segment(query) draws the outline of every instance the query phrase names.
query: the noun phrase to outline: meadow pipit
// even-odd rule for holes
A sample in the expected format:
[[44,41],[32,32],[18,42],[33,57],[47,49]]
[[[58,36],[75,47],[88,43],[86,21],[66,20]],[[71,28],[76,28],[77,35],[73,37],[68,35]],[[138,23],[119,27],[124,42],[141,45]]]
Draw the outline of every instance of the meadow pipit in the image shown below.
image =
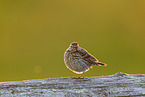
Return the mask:
[[[79,46],[77,42],[72,42],[69,47],[65,52],[64,57],[64,61],[67,68],[75,73],[80,74],[82,74],[77,78],[83,78],[80,76],[82,76],[84,72],[88,71],[91,67],[95,65],[98,66],[106,66],[107,64],[100,62],[92,55],[89,53],[84,49],[80,47]],[[76,78],[78,77],[73,77]]]

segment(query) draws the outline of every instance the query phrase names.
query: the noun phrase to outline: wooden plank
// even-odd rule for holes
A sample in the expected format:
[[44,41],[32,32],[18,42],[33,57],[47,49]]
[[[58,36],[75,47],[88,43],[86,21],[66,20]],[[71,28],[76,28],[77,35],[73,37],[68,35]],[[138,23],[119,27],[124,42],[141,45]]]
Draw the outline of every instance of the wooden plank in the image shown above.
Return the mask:
[[72,97],[94,97],[99,96],[97,97],[110,96],[145,96],[145,74],[139,74],[137,75],[121,73],[121,72],[113,75],[107,76],[96,77],[92,77],[81,79],[73,79],[68,77],[64,78],[52,78],[35,80],[31,80],[14,82],[1,82],[0,85],[0,96],[6,97],[21,96],[41,97],[41,96],[48,97]]

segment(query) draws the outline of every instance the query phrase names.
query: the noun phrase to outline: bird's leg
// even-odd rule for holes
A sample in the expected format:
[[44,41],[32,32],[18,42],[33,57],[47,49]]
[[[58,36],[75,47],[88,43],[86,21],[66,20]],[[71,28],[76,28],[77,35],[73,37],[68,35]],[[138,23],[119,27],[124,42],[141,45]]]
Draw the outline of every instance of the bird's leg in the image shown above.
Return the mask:
[[84,74],[84,72],[77,78],[82,78],[84,77],[80,77]]
[[79,76],[80,78],[82,76],[84,72]]
[[71,78],[76,79],[81,79],[85,78],[80,76],[82,76],[84,72],[78,77],[75,77],[75,76]]

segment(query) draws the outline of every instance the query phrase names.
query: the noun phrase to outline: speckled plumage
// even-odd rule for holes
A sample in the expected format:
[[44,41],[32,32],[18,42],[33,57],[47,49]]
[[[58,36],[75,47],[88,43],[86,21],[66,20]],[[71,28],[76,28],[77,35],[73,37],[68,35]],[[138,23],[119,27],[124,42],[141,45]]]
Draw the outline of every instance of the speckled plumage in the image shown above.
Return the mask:
[[85,72],[89,70],[89,68],[93,66],[94,65],[101,66],[105,66],[107,65],[103,63],[98,61],[94,56],[90,54],[84,49],[80,47],[79,46],[77,42],[72,42],[69,47],[65,52],[64,56],[64,60],[66,67],[75,73],[79,74],[83,74]]

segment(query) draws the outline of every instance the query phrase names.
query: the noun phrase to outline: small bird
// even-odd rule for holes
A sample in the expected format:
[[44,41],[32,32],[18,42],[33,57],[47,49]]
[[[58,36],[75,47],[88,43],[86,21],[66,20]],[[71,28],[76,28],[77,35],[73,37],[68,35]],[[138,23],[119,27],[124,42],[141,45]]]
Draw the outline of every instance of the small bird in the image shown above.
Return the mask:
[[89,53],[84,49],[78,46],[80,45],[76,42],[72,42],[67,50],[65,51],[64,56],[64,61],[67,68],[73,72],[78,74],[82,74],[78,77],[72,77],[75,78],[84,78],[80,76],[82,76],[84,72],[88,71],[91,67],[95,65],[98,66],[107,66],[107,64],[100,62],[92,55]]

